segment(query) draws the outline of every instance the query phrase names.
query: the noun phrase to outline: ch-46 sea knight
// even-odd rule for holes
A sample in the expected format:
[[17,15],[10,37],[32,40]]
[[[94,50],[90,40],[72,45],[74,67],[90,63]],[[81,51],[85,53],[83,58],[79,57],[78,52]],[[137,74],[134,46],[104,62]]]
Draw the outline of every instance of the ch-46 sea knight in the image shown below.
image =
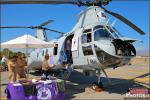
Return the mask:
[[[109,11],[104,8],[105,5],[110,4],[108,3],[112,0],[1,0],[0,3],[3,4],[71,4],[81,6],[87,6],[87,8],[79,14],[77,21],[75,25],[71,31],[67,33],[60,32],[52,29],[46,28],[44,27],[53,20],[49,20],[37,26],[3,26],[0,28],[26,28],[37,29],[37,33],[36,37],[45,41],[48,41],[47,36],[45,31],[47,30],[59,33],[61,34],[61,37],[54,39],[50,41],[49,42],[54,45],[54,47],[41,49],[37,49],[33,50],[30,54],[29,63],[32,67],[33,68],[41,68],[42,61],[44,57],[45,54],[48,53],[53,61],[52,61],[56,68],[57,67],[62,67],[67,64],[67,68],[74,68],[81,69],[89,71],[91,70],[95,70],[99,73],[98,83],[102,83],[100,81],[100,71],[101,71],[108,77],[105,71],[106,68],[115,68],[128,64],[131,59],[136,56],[136,50],[132,43],[136,41],[136,40],[122,36],[116,29],[114,26],[114,23],[109,24],[108,19],[110,19],[106,16],[106,12],[107,13],[115,17],[123,22],[139,33],[139,34],[144,35],[145,33],[139,28],[134,24],[122,16],[116,13]],[[68,62],[64,64],[62,59],[66,50],[70,51],[68,52],[70,56],[69,60]],[[67,49],[68,44],[69,45],[67,41],[70,41],[71,45],[71,49]]]

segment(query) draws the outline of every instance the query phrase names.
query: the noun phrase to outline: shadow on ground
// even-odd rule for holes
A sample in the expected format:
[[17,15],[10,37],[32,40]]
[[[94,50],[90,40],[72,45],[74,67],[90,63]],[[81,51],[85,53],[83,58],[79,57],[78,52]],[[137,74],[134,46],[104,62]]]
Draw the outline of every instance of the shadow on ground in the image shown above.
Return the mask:
[[[97,81],[97,77],[95,76],[84,76],[83,73],[77,71],[73,71],[68,80],[71,84],[67,84],[66,87],[66,91],[67,89],[66,93],[65,98],[66,96],[65,100],[67,99],[68,100],[75,98],[75,94],[83,93],[85,90],[85,88],[90,86],[93,82]],[[101,79],[104,85],[105,92],[107,92],[111,94],[112,93],[123,95],[123,94],[127,93],[128,89],[131,88],[147,88],[145,87],[144,86],[139,84],[132,79],[138,78],[145,77],[149,75],[150,75],[149,73],[148,73],[141,75],[129,80],[116,78],[110,78],[108,79],[112,82],[110,84],[107,78],[103,77]],[[29,73],[36,76],[40,76],[41,75],[41,71],[37,71],[35,72]],[[77,85],[73,84],[75,83],[79,85]]]
[[[134,78],[129,80],[116,78],[110,78],[108,79],[112,82],[110,84],[107,78],[103,77],[101,79],[104,85],[105,92],[107,92],[111,94],[112,93],[123,95],[123,94],[127,93],[128,89],[131,88],[148,88],[144,86],[139,84],[136,81],[135,83],[133,79],[136,79]],[[85,76],[81,73],[76,71],[74,71],[69,78],[69,82],[70,80],[71,82],[80,84],[83,89],[80,89],[82,90],[72,88],[72,91],[75,91],[68,94],[70,95],[66,95],[67,99],[66,97],[67,100],[71,99],[75,97],[74,94],[76,94],[84,92],[86,87],[89,87],[93,82],[97,81],[97,77],[95,76],[91,77],[87,76]],[[145,77],[149,75],[150,75],[149,73],[144,74],[137,77],[139,78],[140,77]],[[69,86],[72,87],[74,86]],[[70,87],[69,89],[71,89]]]

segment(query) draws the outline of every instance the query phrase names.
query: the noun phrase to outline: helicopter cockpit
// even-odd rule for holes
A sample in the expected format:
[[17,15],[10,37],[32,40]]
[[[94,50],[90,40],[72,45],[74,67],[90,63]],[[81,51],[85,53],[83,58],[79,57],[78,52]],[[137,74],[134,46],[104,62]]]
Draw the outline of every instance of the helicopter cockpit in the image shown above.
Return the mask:
[[110,34],[108,32],[105,27],[101,26],[98,26],[94,27],[93,31],[94,29],[94,41],[96,41],[103,38],[103,39],[107,38],[111,38]]
[[106,27],[111,34],[112,34],[114,38],[124,37],[121,33],[120,35],[120,31],[119,33],[116,28],[111,26],[109,26],[107,25]]
[[94,32],[94,40],[96,41],[103,38],[108,38],[111,39],[109,38],[114,39],[119,39],[119,37],[123,37],[123,35],[118,32],[115,28],[107,25],[108,26],[97,25],[99,26],[96,26],[93,28]]
[[[109,51],[107,52],[112,55],[123,56],[135,56],[136,54],[134,46],[133,47],[132,43],[127,42],[120,39],[120,37],[122,37],[124,36],[120,34],[114,27],[106,25],[106,26],[99,25],[97,26],[96,26],[93,28],[94,38],[95,43],[100,46],[101,43],[101,45],[105,45],[109,44],[111,46],[110,49],[112,49],[112,51],[111,50],[107,50],[110,48],[106,48],[106,46],[101,46],[101,48],[99,48],[105,51]],[[115,53],[113,52],[111,52],[113,51],[113,47],[114,47],[115,51],[114,49]],[[109,47],[108,45],[107,47]],[[106,41],[106,44],[105,43]]]
[[123,37],[114,27],[107,25],[106,26],[102,25],[98,25],[93,28],[93,35],[94,45],[94,49],[98,59],[102,65],[107,66],[112,65],[110,64],[115,64],[122,63],[119,61],[121,61],[120,59],[124,57],[131,57],[136,55],[136,51],[133,45],[131,45],[133,44],[122,40],[121,39],[120,37]]

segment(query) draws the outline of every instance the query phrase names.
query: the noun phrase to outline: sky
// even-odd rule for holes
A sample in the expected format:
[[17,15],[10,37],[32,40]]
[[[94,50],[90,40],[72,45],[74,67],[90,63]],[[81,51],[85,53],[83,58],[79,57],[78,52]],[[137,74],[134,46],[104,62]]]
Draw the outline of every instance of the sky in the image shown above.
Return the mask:
[[[76,22],[78,16],[81,11],[86,9],[88,7],[80,7],[73,5],[67,5],[69,4],[63,5],[44,5],[40,4],[40,5],[27,4],[25,5],[1,5],[1,19],[0,26],[29,26],[38,25],[50,19],[54,20],[54,22],[46,26],[46,27],[64,32],[68,32],[72,29]],[[136,42],[134,44],[137,50],[139,55],[147,55],[149,51],[149,43],[150,35],[149,37],[150,32],[149,28],[150,16],[150,10],[149,12],[150,5],[149,0],[122,0],[114,0],[108,5],[104,7],[108,9],[109,10],[118,13],[122,15],[131,21],[144,31],[147,35],[141,35],[119,20],[118,19],[115,25],[116,29],[122,34],[127,37],[135,39],[136,39],[140,40]],[[1,32],[1,42],[7,41],[11,39],[13,39],[20,36],[24,34],[30,34],[35,36],[36,34],[36,30],[30,29],[1,29],[0,34]],[[48,31],[47,30],[48,39],[51,40],[59,36],[59,34]],[[111,18],[111,23],[115,18],[109,15],[106,15]]]

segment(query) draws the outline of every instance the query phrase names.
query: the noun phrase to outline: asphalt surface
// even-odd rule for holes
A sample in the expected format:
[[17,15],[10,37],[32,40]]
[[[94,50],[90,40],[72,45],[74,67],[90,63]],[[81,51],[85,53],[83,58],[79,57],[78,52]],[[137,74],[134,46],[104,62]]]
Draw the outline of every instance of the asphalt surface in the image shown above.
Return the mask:
[[[90,99],[88,100],[95,99],[99,99],[97,100],[104,99],[124,99],[129,88],[138,88],[149,89],[150,82],[150,78],[149,65],[142,65],[137,64],[139,65],[124,66],[114,69],[106,69],[106,71],[109,77],[110,83],[108,80],[103,74],[103,72],[101,76],[103,77],[101,79],[104,85],[104,91],[98,92],[93,91],[91,92],[85,92],[85,88],[89,88],[93,82],[97,80],[97,77],[95,76],[84,76],[81,70],[76,70],[73,72],[72,73],[67,82],[66,88],[65,99],[66,100],[75,99],[79,100],[80,99]],[[8,80],[8,72],[1,72],[1,99],[6,99],[6,95],[4,94],[4,90],[7,84]],[[31,72],[33,73],[29,74],[29,78],[40,78],[40,73],[38,72]]]

